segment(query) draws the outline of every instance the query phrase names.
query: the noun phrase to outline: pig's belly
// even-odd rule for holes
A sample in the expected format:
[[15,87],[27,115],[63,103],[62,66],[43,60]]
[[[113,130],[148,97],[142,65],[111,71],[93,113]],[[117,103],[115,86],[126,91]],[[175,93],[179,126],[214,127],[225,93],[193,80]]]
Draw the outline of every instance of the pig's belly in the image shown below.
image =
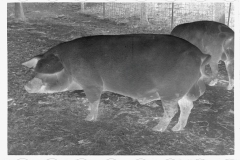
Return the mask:
[[103,84],[103,91],[108,91],[126,96],[130,97],[139,101],[140,104],[145,104],[155,100],[160,100],[160,97],[157,91],[157,89],[152,82],[148,81],[142,82],[141,84],[141,79],[138,81],[134,83],[133,82],[133,81],[126,82],[115,79],[115,81],[113,82],[109,82],[108,80],[107,84],[105,81]]

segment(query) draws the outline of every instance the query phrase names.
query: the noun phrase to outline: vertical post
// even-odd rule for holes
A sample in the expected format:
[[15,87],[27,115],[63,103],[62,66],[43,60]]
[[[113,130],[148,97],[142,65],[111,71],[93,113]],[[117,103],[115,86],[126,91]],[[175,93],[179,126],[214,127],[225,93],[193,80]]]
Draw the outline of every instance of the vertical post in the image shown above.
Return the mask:
[[84,2],[81,2],[81,12],[84,12]]
[[105,19],[106,16],[105,7],[106,2],[104,2],[103,5],[103,18]]
[[231,2],[229,6],[228,21],[228,27],[230,22],[231,9]]
[[171,31],[173,29],[173,25],[174,13],[174,3],[172,3],[172,11],[171,24]]
[[140,22],[142,26],[146,26],[149,25],[148,18],[147,7],[147,3],[145,2],[141,2],[141,9],[140,18]]
[[25,21],[26,19],[24,15],[23,7],[21,3],[15,3],[15,18],[18,20]]

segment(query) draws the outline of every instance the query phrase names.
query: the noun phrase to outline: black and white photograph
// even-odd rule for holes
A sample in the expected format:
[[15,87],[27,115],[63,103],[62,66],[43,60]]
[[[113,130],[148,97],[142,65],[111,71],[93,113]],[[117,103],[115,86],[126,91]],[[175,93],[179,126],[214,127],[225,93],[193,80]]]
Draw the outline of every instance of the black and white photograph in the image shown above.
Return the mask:
[[234,54],[237,38],[235,33],[240,31],[236,26],[236,21],[239,16],[235,14],[239,8],[238,3],[234,1],[207,2],[149,1],[111,1],[93,2],[89,1],[57,2],[17,1],[7,2],[7,133],[7,156],[13,159],[24,158],[28,160],[43,156],[59,160],[65,155],[69,159],[108,159],[101,156],[109,156],[113,160],[127,156],[133,159],[160,159],[176,160],[181,159],[191,159],[195,156],[204,160],[208,157],[232,160],[237,158],[235,121],[236,111],[234,106],[238,107],[234,98],[235,84],[239,82],[239,75],[234,75],[235,67],[238,63]]

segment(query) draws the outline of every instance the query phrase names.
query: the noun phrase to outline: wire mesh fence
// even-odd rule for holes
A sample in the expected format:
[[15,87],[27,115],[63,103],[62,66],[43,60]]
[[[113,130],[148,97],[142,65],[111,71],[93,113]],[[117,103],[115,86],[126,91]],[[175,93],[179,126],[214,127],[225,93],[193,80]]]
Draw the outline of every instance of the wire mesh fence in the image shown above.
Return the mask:
[[[148,20],[150,25],[158,26],[163,28],[168,27],[172,28],[181,23],[183,23],[200,20],[215,20],[215,12],[214,3],[147,3],[147,10]],[[131,25],[137,25],[140,20],[141,8],[141,3],[120,3],[112,2],[110,3],[86,3],[83,11],[82,12],[86,14],[94,15],[100,18],[105,18],[113,20],[119,23],[127,23]],[[230,8],[230,3],[224,3],[225,13],[225,24],[228,24],[229,20],[229,27],[234,28],[234,19],[233,17],[234,7],[232,4]],[[230,12],[230,20],[229,17],[229,10]]]

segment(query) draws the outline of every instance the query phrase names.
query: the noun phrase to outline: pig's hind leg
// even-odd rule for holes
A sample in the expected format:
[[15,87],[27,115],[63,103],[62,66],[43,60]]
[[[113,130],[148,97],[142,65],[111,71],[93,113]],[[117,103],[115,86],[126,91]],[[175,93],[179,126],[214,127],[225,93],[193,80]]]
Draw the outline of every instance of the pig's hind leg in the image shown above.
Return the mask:
[[187,123],[188,119],[189,116],[193,107],[193,101],[197,100],[205,91],[206,89],[206,87],[202,78],[200,78],[193,86],[187,94],[182,98],[178,101],[178,102],[180,109],[180,116],[178,122],[172,129],[172,131],[178,131],[183,130]]

